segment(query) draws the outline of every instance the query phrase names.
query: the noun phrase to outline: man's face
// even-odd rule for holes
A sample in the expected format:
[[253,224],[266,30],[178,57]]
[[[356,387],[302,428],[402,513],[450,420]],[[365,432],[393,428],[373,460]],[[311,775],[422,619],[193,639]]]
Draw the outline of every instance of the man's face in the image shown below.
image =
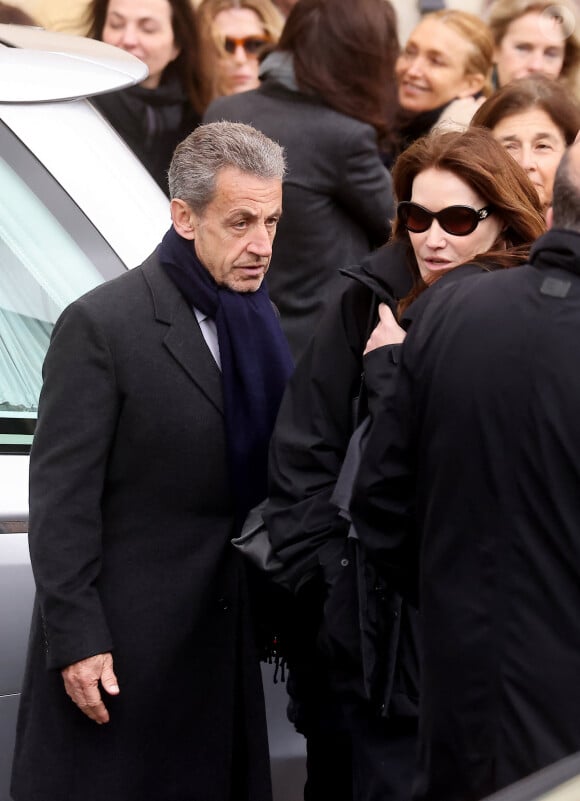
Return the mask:
[[201,215],[196,214],[183,201],[177,200],[172,201],[174,225],[176,220],[176,208],[182,212],[181,222],[186,221],[187,234],[182,230],[183,226],[176,225],[178,232],[194,241],[197,256],[217,283],[237,292],[254,292],[259,289],[269,266],[276,227],[281,214],[282,196],[282,187],[280,179],[262,179],[229,167],[220,171],[217,178],[215,197]]

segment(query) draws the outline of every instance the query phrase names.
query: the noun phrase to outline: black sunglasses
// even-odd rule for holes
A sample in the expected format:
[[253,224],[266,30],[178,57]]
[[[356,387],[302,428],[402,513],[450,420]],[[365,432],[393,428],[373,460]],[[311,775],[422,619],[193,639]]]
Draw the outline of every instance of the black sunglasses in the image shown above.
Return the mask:
[[247,55],[259,55],[261,52],[269,42],[269,41],[266,37],[250,36],[239,38],[226,36],[223,41],[224,50],[229,54],[234,54],[238,46],[242,46]]
[[485,220],[492,212],[492,206],[487,206],[477,210],[469,206],[457,205],[447,207],[437,212],[433,212],[416,203],[408,201],[398,203],[397,211],[398,221],[409,231],[415,233],[422,233],[428,230],[435,218],[444,231],[455,236],[466,236],[473,232],[477,227],[480,221]]

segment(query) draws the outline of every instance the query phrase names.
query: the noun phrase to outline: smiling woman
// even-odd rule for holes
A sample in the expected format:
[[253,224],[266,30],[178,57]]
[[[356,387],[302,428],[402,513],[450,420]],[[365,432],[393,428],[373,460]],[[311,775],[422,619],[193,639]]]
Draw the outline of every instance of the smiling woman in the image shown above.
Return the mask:
[[116,129],[149,171],[163,190],[167,192],[167,171],[175,146],[188,135],[199,122],[202,109],[202,87],[197,26],[191,0],[92,0],[87,11],[87,22],[90,36],[121,48],[145,62],[149,70],[149,76],[139,86],[95,98],[94,103]]
[[483,97],[491,92],[490,79],[493,43],[487,26],[475,16],[466,12],[453,10],[443,10],[426,15],[411,34],[396,64],[396,73],[400,111],[398,126],[401,138],[401,150],[442,120],[449,121],[461,126],[467,124]]

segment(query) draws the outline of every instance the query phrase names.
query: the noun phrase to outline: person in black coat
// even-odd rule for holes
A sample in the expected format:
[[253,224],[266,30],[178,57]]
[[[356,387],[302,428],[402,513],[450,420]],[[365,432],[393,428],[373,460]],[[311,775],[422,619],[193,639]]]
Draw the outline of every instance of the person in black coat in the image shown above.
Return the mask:
[[199,55],[200,47],[195,13],[189,0],[146,0],[137,4],[132,0],[91,0],[86,13],[89,36],[122,48],[146,63],[150,74],[141,84],[116,92],[94,97],[93,102],[118,132],[164,191],[168,193],[167,172],[175,148],[200,122],[204,99]]
[[359,535],[371,555],[396,577],[416,580],[417,562],[424,651],[420,717],[420,774],[413,797],[422,801],[476,801],[525,776],[580,749],[578,673],[580,669],[580,541],[578,536],[580,463],[579,380],[576,368],[580,313],[580,145],[575,144],[564,157],[554,183],[553,228],[532,247],[529,265],[498,274],[477,276],[435,288],[423,316],[410,331],[402,349],[397,391],[373,421],[356,488],[352,512]]
[[355,4],[347,0],[331,3],[321,0],[303,0],[292,8],[276,50],[262,62],[260,89],[214,100],[204,115],[205,122],[226,119],[251,123],[285,147],[289,168],[284,184],[284,215],[281,221],[267,286],[280,312],[283,329],[288,337],[295,359],[302,353],[339,283],[338,268],[359,262],[369,252],[386,241],[393,212],[391,178],[381,159],[379,147],[390,140],[390,117],[395,104],[393,69],[398,49],[396,20],[390,3],[385,0],[360,0]]
[[239,532],[244,515],[266,494],[266,458],[268,441],[291,364],[290,353],[263,283],[281,207],[282,148],[249,126],[223,123],[199,127],[177,149],[170,168],[172,226],[154,254],[140,267],[91,291],[68,307],[57,321],[45,363],[38,424],[31,453],[29,542],[37,593],[17,730],[12,786],[14,801],[185,801],[271,801],[270,771],[260,667],[250,612],[245,564],[229,540]]
[[[307,737],[309,770],[305,798],[319,798],[331,788],[334,797],[362,801],[408,800],[415,767],[418,683],[418,643],[416,614],[393,585],[365,561],[364,549],[353,548],[352,532],[337,506],[336,487],[355,425],[387,394],[386,382],[395,387],[400,342],[428,302],[432,283],[520,263],[526,257],[528,244],[545,229],[537,194],[523,171],[486,130],[433,134],[407,149],[393,168],[394,189],[402,201],[392,242],[364,260],[360,268],[343,270],[341,297],[329,307],[285,391],[271,443],[269,499],[264,514],[274,553],[295,578],[294,587],[304,622],[289,650],[291,710],[294,720]],[[432,210],[453,209],[441,218],[445,231],[428,211],[423,232],[409,233],[412,220],[404,214],[410,200]],[[493,204],[494,215],[479,221],[475,210]],[[477,256],[478,262],[459,266]]]

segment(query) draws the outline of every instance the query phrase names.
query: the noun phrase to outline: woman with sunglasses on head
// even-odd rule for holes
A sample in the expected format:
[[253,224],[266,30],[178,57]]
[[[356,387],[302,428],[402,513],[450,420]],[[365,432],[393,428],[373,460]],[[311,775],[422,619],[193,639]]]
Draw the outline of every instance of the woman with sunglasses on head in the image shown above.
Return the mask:
[[235,94],[257,88],[260,82],[258,77],[260,58],[277,44],[284,22],[283,16],[271,0],[203,0],[198,7],[198,17],[203,44],[203,61],[208,91],[208,101],[220,96]]
[[[400,156],[393,169],[394,190],[400,201],[391,241],[362,262],[360,267],[342,270],[342,292],[327,311],[292,376],[282,402],[270,449],[270,496],[264,516],[275,555],[298,579],[295,592],[313,626],[319,624],[321,652],[312,660],[311,671],[332,684],[331,697],[348,738],[350,754],[341,758],[351,768],[352,784],[340,797],[368,801],[408,799],[414,774],[418,691],[418,646],[416,613],[364,559],[363,551],[354,552],[348,522],[336,507],[345,508],[342,468],[353,430],[396,385],[397,352],[408,328],[428,304],[430,295],[450,281],[465,280],[474,273],[515,266],[525,261],[532,242],[545,230],[539,199],[524,171],[486,129],[434,133],[417,141]],[[305,703],[311,716],[317,715],[316,698],[308,696]]]
[[86,15],[89,36],[121,48],[145,62],[150,74],[140,85],[96,97],[92,101],[123,138],[163,190],[167,193],[167,172],[175,147],[199,124],[203,107],[203,91],[199,58],[199,46],[196,20],[190,0],[90,0]]
[[224,119],[252,124],[285,147],[289,167],[283,190],[284,213],[280,221],[268,277],[269,294],[280,310],[281,322],[295,358],[304,350],[338,281],[338,267],[357,262],[387,238],[393,208],[390,176],[382,161],[379,146],[389,147],[395,101],[393,71],[398,49],[396,18],[389,0],[301,0],[291,9],[278,45],[261,64],[259,89],[215,100],[208,109],[203,119],[208,122]]

